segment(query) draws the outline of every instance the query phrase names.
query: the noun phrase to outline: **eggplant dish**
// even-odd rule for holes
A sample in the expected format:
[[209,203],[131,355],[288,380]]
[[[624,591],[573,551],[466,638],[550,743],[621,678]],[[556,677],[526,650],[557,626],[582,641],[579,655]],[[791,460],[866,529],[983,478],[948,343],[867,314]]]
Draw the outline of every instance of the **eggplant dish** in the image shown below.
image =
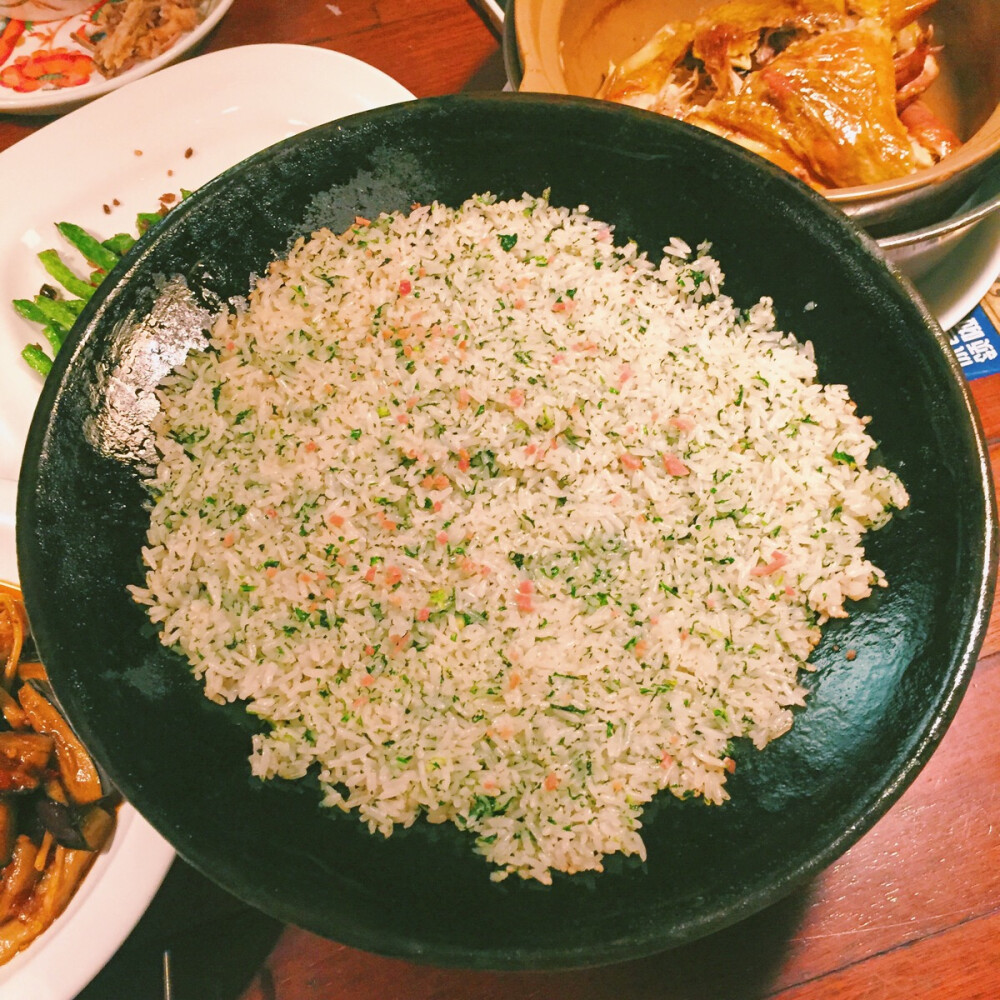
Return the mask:
[[0,857],[3,866],[0,884],[0,964],[8,961],[43,932],[65,908],[100,850],[107,844],[115,827],[117,797],[105,783],[95,764],[57,708],[43,667],[27,648],[27,620],[18,588],[0,583],[0,664],[4,665],[0,695]]

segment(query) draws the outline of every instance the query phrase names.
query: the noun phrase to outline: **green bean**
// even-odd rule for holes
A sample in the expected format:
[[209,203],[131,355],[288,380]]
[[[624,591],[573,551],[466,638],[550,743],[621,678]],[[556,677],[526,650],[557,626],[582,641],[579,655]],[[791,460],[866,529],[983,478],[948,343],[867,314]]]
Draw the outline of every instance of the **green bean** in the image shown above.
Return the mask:
[[136,223],[137,229],[140,233],[144,233],[152,226],[159,222],[163,216],[157,212],[150,213],[144,212],[137,215]]
[[38,256],[46,271],[68,291],[84,300],[89,299],[95,290],[95,286],[89,282],[81,278],[69,268],[54,249],[50,249],[40,252]]
[[21,316],[29,321],[42,324],[46,324],[48,320],[47,316],[38,308],[32,300],[24,299],[15,299],[12,304],[16,312]]
[[66,332],[72,327],[84,304],[81,300],[62,300],[52,299],[39,294],[34,300],[34,304],[43,315],[46,323],[50,323],[61,328]]
[[119,255],[108,249],[77,225],[63,222],[57,224],[57,229],[91,264],[106,272],[110,272],[120,259]]
[[133,246],[136,241],[134,237],[127,233],[119,233],[108,239],[102,241],[102,245],[111,252],[116,253],[122,256]]
[[41,325],[42,333],[52,347],[54,353],[59,350],[68,331],[67,327],[51,322],[49,316],[31,300],[19,299],[12,302],[17,313],[30,321]]
[[49,373],[52,367],[52,361],[42,350],[37,344],[32,344],[27,346],[22,350],[21,355],[28,365],[38,372],[44,377]]
[[[72,308],[67,314],[60,310],[53,310],[50,304],[54,301],[44,296],[38,296],[36,301],[22,299],[14,300],[13,305],[16,312],[24,318],[40,325],[44,336],[52,346],[54,351],[58,351],[73,321]],[[45,310],[36,304],[37,299],[47,303]],[[60,321],[54,318],[57,311]],[[61,320],[69,320],[68,325]]]
[[50,323],[47,323],[42,326],[41,332],[51,346],[52,347],[53,355],[58,352],[62,345],[67,331],[61,329]]

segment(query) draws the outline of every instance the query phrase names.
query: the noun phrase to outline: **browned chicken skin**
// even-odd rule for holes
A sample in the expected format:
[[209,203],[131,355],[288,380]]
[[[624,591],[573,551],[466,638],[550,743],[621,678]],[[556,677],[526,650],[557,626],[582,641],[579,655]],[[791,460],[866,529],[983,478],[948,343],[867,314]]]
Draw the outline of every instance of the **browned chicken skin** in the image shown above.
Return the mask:
[[913,24],[936,0],[727,0],[692,22],[666,24],[644,47],[611,72],[597,96],[677,117],[725,136],[771,160],[816,187],[843,187],[876,183],[908,174],[932,163],[957,147],[959,140],[939,123],[918,99],[939,73],[930,31]]

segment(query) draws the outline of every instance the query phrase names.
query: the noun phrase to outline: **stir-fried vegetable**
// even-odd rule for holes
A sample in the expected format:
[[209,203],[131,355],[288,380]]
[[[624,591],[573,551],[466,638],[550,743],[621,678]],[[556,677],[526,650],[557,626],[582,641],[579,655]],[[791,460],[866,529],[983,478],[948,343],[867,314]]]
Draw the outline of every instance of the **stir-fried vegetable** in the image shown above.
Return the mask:
[[[67,263],[56,249],[42,250],[37,257],[55,284],[44,283],[32,299],[13,299],[13,307],[20,316],[40,326],[48,349],[40,343],[29,344],[21,352],[22,358],[44,378],[51,369],[53,360],[83,307],[103,280],[135,242],[138,237],[122,231],[102,241],[75,223],[61,222],[55,228],[70,246],[80,253],[91,269],[89,275],[81,276]],[[157,212],[141,212],[136,216],[135,231],[140,236],[169,210],[165,199]],[[182,190],[181,197],[186,197],[189,192]]]
[[98,853],[108,842],[114,830],[118,796],[106,786],[92,759],[55,706],[43,665],[24,653],[27,621],[18,589],[0,583],[0,661],[3,665],[0,699],[0,957],[0,963],[6,962],[40,935],[65,908]]

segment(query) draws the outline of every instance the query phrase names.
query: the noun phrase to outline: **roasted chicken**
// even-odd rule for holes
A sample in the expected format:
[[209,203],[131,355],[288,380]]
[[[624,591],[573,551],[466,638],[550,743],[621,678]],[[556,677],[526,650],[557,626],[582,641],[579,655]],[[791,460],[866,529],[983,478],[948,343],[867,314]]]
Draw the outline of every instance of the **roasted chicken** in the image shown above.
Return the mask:
[[787,169],[816,188],[835,188],[876,183],[905,175],[936,162],[960,144],[919,99],[939,73],[931,28],[920,26],[916,21],[936,0],[728,0],[693,20],[667,23],[640,50],[610,71],[597,96],[682,119],[735,141]]

